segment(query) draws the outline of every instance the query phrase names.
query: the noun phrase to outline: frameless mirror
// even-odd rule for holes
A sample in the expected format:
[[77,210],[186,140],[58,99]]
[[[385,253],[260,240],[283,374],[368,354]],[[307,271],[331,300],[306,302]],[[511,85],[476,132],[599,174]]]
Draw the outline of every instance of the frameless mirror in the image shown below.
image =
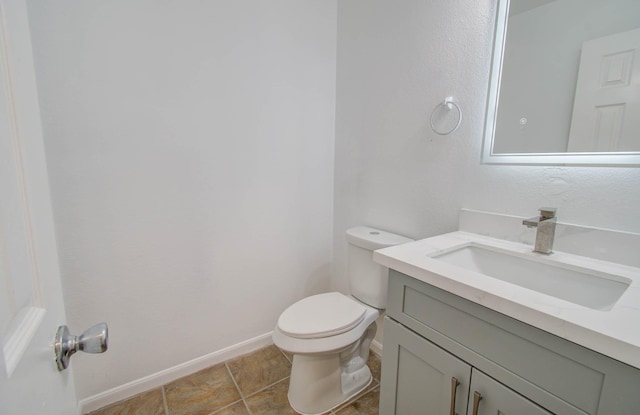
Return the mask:
[[514,164],[563,164],[640,165],[640,0],[499,0],[482,162]]

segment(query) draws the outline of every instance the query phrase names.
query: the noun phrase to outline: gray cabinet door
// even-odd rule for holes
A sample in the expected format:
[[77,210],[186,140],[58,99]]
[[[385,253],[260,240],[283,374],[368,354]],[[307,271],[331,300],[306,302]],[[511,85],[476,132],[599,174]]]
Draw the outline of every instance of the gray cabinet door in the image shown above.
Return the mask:
[[452,396],[455,396],[455,413],[464,414],[467,402],[471,371],[471,367],[452,355],[387,317],[384,322],[384,340],[380,406],[380,415],[451,415]]
[[470,397],[467,410],[467,415],[493,415],[497,414],[504,415],[554,415],[520,395],[476,369],[472,370]]

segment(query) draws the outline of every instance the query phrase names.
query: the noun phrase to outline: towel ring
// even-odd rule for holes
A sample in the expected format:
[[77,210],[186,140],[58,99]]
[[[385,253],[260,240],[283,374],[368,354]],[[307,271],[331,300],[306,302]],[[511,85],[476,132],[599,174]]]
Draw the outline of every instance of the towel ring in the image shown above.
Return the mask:
[[[445,98],[442,102],[437,105],[432,112],[430,118],[430,125],[432,129],[436,134],[443,135],[447,135],[453,132],[460,126],[462,119],[462,111],[459,105],[453,101],[453,97],[450,96]],[[457,122],[453,128],[447,131],[439,131],[434,125],[434,116],[439,109],[443,108],[449,111],[453,108],[457,109],[458,114],[458,118]]]

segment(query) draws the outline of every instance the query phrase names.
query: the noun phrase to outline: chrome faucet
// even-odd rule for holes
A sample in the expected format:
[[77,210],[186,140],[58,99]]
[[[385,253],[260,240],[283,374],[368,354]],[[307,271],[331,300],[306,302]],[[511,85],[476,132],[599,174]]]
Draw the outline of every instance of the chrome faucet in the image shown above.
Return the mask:
[[535,243],[533,252],[544,254],[548,255],[552,253],[556,224],[556,208],[543,207],[539,209],[539,216],[523,220],[523,224],[530,228],[535,226],[537,229]]

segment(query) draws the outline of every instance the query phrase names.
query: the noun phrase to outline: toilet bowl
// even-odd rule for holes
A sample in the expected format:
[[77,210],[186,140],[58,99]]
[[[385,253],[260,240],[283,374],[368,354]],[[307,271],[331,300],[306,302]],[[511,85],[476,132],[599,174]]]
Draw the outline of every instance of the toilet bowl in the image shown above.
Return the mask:
[[[376,321],[380,314],[379,310],[364,305],[341,293],[333,292],[305,298],[291,306],[281,316],[273,334],[274,343],[282,349],[293,354],[293,360],[288,397],[292,408],[298,412],[307,415],[323,413],[334,408],[367,387],[372,381],[371,372],[366,364],[368,357],[370,344],[376,333]],[[317,332],[310,328],[303,329],[295,321],[295,315],[309,317],[309,327],[317,327]],[[322,310],[328,313],[323,317]]]
[[365,389],[372,381],[372,375],[367,363],[370,345],[375,336],[377,319],[386,305],[386,295],[387,269],[374,263],[372,258],[373,250],[412,241],[408,238],[375,229],[361,226],[347,230],[347,239],[349,243],[349,277],[352,297],[335,291],[304,298],[290,306],[281,314],[273,333],[274,344],[283,350],[292,353],[293,357],[288,398],[293,409],[304,415],[312,415],[324,413],[347,401]]

